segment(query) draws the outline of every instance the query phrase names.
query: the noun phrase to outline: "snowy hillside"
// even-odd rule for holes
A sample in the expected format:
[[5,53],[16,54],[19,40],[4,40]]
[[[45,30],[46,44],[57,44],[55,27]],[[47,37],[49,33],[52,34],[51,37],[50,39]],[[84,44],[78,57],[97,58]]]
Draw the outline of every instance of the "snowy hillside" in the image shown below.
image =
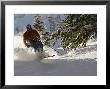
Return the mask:
[[[44,52],[43,54],[35,53],[34,52],[32,48],[26,48],[24,44],[23,43],[22,33],[20,34],[15,36],[14,39],[14,73],[15,76],[96,76],[97,74],[97,63],[96,58],[97,60],[96,51],[96,42],[94,41],[89,41],[87,45],[87,47],[83,48],[78,48],[75,50],[65,50],[65,51],[61,48],[53,49],[49,47],[45,46],[44,47]],[[50,57],[47,56],[51,56],[54,55],[56,56]]]
[[[40,57],[45,60],[50,59],[54,60],[55,59],[70,59],[74,60],[83,59],[83,60],[85,59],[89,59],[93,60],[92,59],[96,60],[97,55],[96,52],[97,48],[96,50],[97,47],[96,42],[92,40],[90,41],[88,41],[87,46],[88,47],[82,48],[77,48],[75,51],[74,49],[70,50],[66,49],[68,50],[64,50],[64,49],[60,47],[60,48],[53,49],[49,47],[45,46],[44,47],[44,52],[43,54],[35,53],[33,49],[34,48],[29,48],[25,47],[24,43],[23,42],[22,33],[14,37],[14,54],[15,52],[14,57],[15,60],[20,60],[22,61],[27,60],[25,61],[30,60],[30,61],[33,60],[37,60],[39,55],[40,55]],[[53,57],[48,57],[48,56],[52,56]]]

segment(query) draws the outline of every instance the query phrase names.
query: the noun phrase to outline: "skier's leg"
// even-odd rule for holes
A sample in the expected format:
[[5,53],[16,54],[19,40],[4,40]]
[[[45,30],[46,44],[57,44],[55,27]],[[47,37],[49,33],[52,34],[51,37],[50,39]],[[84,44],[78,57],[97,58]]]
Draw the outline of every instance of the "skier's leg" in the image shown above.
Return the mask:
[[32,47],[34,48],[34,52],[36,52],[38,48],[35,41],[32,42]]
[[33,41],[32,43],[32,47],[33,47],[35,52],[38,51],[39,52],[43,52],[43,45],[41,41]]
[[39,50],[42,54],[43,50],[43,45],[41,41],[40,42],[39,40],[38,45]]

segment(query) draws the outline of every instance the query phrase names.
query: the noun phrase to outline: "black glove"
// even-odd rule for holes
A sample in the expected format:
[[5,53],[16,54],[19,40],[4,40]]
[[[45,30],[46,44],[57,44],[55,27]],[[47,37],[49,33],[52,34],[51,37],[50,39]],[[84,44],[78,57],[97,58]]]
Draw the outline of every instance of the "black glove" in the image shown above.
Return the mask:
[[29,48],[31,46],[29,45],[25,45]]

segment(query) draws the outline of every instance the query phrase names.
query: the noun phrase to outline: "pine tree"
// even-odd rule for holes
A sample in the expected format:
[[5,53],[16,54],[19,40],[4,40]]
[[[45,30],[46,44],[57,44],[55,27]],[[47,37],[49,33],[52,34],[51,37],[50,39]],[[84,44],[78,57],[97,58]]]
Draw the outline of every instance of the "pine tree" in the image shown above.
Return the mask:
[[52,35],[50,40],[52,39],[56,39],[54,40],[61,38],[61,44],[63,48],[76,48],[80,46],[84,46],[85,47],[88,40],[93,38],[96,39],[97,37],[97,15],[95,14],[67,14],[69,15],[65,15],[65,19],[64,20],[61,24],[59,30],[53,34]]
[[36,15],[34,18],[34,22],[33,26],[36,30],[41,31],[45,30],[44,29],[44,22],[42,20],[40,15]]
[[88,40],[92,38],[96,38],[97,36],[97,15],[95,14],[74,14],[76,15],[72,14],[68,14],[70,15],[65,15],[66,18],[65,19],[60,28],[61,32],[60,34],[62,41],[62,46],[65,48],[76,48],[80,46],[84,46],[85,47]]
[[[56,40],[61,39],[61,44],[63,48],[76,48],[81,46],[85,47],[88,40],[93,39],[97,39],[97,15],[95,14],[66,14],[64,20],[60,22],[59,26],[57,27],[59,27],[57,31],[44,32],[43,36],[43,40],[44,44],[50,46],[54,46],[54,45],[56,41]],[[37,19],[38,21],[35,22],[36,25],[34,25],[38,28],[42,29],[42,26],[38,24],[41,24],[42,22]]]
[[[52,42],[52,40],[50,40],[50,36],[51,36],[49,31],[46,31],[43,20],[42,21],[42,16],[40,15],[36,15],[34,18],[34,22],[33,26],[39,33],[43,33],[39,35],[41,36],[42,34],[42,41],[44,45],[51,46]],[[52,32],[53,28],[53,27],[52,23],[49,25],[52,25],[50,28]]]
[[20,28],[16,27],[16,33],[19,33],[19,29]]
[[50,30],[51,33],[55,31],[56,28],[55,27],[56,24],[55,23],[54,17],[50,16],[48,18]]
[[15,29],[14,33],[17,34],[19,33],[19,30],[18,25]]
[[56,21],[56,23],[57,27],[56,25],[57,29],[58,29],[60,25],[61,21],[61,19],[60,14],[58,14],[55,19]]

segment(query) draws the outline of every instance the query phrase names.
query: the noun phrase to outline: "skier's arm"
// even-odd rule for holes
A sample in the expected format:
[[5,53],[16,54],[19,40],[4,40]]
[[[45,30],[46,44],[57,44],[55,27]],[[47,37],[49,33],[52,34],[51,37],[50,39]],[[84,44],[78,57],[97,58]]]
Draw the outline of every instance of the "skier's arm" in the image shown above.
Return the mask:
[[25,39],[23,39],[24,43],[26,47],[30,47],[31,46],[27,44]]
[[29,47],[29,46],[26,42],[26,38],[24,34],[23,37],[23,41],[25,45],[25,46]]
[[26,42],[26,41],[23,37],[23,41],[26,46],[28,45]]

